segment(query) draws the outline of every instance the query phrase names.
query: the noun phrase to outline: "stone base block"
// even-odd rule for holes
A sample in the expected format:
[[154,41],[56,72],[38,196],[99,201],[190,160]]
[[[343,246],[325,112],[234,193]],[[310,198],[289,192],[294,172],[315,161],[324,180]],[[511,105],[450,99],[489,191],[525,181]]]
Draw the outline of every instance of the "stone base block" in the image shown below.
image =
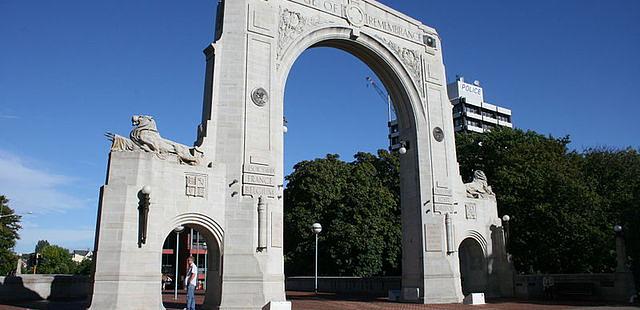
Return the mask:
[[420,297],[419,288],[403,288],[401,297],[402,301],[411,302],[415,302],[419,301]]
[[471,293],[464,298],[463,302],[464,304],[473,305],[481,305],[485,304],[485,298],[484,293]]
[[400,290],[388,290],[388,300],[391,301],[400,301]]
[[266,305],[261,309],[263,310],[291,310],[291,302],[287,301],[271,301]]

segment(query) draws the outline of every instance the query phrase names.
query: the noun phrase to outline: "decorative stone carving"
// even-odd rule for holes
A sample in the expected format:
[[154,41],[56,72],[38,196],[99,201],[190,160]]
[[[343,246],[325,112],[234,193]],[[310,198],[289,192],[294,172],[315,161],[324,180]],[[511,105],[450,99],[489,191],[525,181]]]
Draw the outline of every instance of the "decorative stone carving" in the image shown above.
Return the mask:
[[416,84],[417,85],[422,85],[421,55],[422,54],[418,51],[399,46],[398,44],[382,36],[376,35],[376,37],[380,40],[395,53],[398,58],[401,62],[406,68]]
[[185,187],[185,195],[193,197],[205,197],[206,192],[207,180],[206,175],[201,175],[187,174],[185,177],[186,184]]
[[196,165],[203,156],[203,152],[196,147],[190,148],[184,145],[162,138],[159,134],[155,120],[151,116],[141,115],[134,115],[132,118],[132,124],[134,127],[130,133],[130,139],[109,132],[105,134],[110,141],[112,141],[111,151],[127,151],[150,152],[155,153],[160,159],[165,159],[168,154],[176,155],[180,163],[185,163],[191,165]]
[[476,205],[472,203],[468,203],[470,204],[465,204],[465,211],[466,219],[475,219],[477,218]]
[[365,22],[365,14],[363,10],[358,6],[354,4],[350,4],[346,6],[345,11],[348,22],[352,25],[356,27],[360,27],[364,26]]
[[252,101],[257,105],[257,106],[262,107],[268,102],[269,98],[268,92],[264,89],[264,88],[260,87],[253,90],[251,96]]
[[443,130],[439,127],[435,127],[433,130],[433,135],[436,141],[438,142],[442,142],[444,138],[444,134]]
[[330,22],[317,16],[311,18],[307,17],[298,12],[290,11],[288,8],[281,11],[278,32],[278,39],[276,57],[277,59],[281,59],[284,51],[291,43],[305,31],[313,27]]
[[469,183],[465,183],[467,195],[467,197],[472,198],[488,198],[492,197],[495,198],[495,195],[492,190],[490,185],[488,185],[487,178],[484,172],[480,170],[474,171],[474,176],[473,181]]

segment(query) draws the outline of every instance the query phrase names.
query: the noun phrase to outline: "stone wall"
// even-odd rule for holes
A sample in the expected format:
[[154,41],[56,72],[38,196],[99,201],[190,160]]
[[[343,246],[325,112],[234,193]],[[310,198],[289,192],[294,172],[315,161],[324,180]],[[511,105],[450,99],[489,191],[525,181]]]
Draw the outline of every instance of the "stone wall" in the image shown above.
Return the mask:
[[542,299],[612,301],[624,303],[627,303],[635,292],[634,282],[631,273],[600,273],[598,274],[550,274],[528,275],[516,275],[514,278],[514,289],[516,298],[525,299]]
[[[401,286],[401,277],[370,277],[366,278],[358,277],[318,277],[318,287],[321,292],[344,294],[376,296],[387,296],[389,290],[400,290]],[[314,291],[314,277],[310,276],[298,276],[296,277],[288,277],[286,280],[285,289],[288,291]]]
[[0,277],[0,301],[8,301],[39,300],[43,299],[52,300],[85,300],[88,296],[90,280],[88,276],[72,275],[44,275],[36,274],[34,275],[27,275]]

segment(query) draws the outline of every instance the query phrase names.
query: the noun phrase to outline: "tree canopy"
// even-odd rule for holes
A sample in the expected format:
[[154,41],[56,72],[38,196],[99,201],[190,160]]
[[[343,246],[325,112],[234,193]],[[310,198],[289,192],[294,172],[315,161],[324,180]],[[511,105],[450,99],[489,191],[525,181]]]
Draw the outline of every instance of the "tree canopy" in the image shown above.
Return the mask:
[[[496,195],[500,215],[511,215],[509,251],[512,255],[516,269],[522,273],[551,273],[612,272],[616,265],[613,226],[620,223],[624,228],[628,255],[638,279],[640,264],[640,153],[633,148],[621,149],[596,148],[579,151],[569,149],[570,137],[555,138],[530,131],[497,128],[485,134],[465,133],[456,135],[457,152],[461,175],[465,181],[470,181],[474,170],[483,170]],[[288,183],[284,193],[285,223],[285,272],[289,275],[307,275],[313,272],[314,239],[309,226],[316,221],[323,225],[323,231],[319,236],[320,272],[327,275],[350,275],[363,276],[399,274],[401,258],[401,233],[399,191],[399,162],[396,154],[380,150],[377,155],[357,153],[352,162],[344,162],[336,155],[298,163],[286,179]]]
[[[512,219],[510,252],[513,256],[516,269],[521,272],[569,273],[588,272],[609,272],[615,268],[615,242],[612,227],[616,224],[622,224],[631,233],[637,236],[640,212],[640,156],[636,150],[589,149],[581,153],[568,149],[569,137],[556,138],[529,131],[506,129],[496,129],[484,134],[466,133],[455,136],[462,178],[469,178],[475,169],[483,170],[497,195],[499,214],[509,214]],[[637,258],[639,238],[626,238],[632,254]]]
[[50,245],[50,243],[46,240],[39,240],[36,245],[34,251],[34,253],[41,253],[43,248]]
[[339,159],[338,155],[329,155],[325,158],[301,162],[295,165],[293,173],[285,178],[288,182],[284,195],[285,215],[285,272],[289,275],[298,275],[311,274],[313,269],[314,238],[310,227],[315,221],[323,224],[323,231],[319,235],[319,252],[323,258],[319,263],[323,274],[365,276],[399,274],[400,262],[400,241],[401,236],[398,182],[398,158],[385,151],[379,151],[377,156],[367,153],[356,153],[354,162],[345,162]]
[[5,275],[16,269],[17,263],[17,257],[13,251],[13,249],[19,236],[18,232],[21,228],[20,223],[20,216],[15,214],[14,210],[8,206],[9,200],[4,196],[0,195],[0,271],[0,275]]
[[[78,274],[89,275],[92,269],[92,259],[88,258],[80,262],[76,262],[72,260],[73,254],[67,249],[57,245],[51,245],[46,239],[38,241],[34,255],[39,255],[40,257],[37,263],[36,273],[43,274]],[[32,265],[35,264],[35,257],[33,257]]]
[[56,245],[45,245],[38,254],[42,255],[40,261],[38,262],[37,273],[46,274],[69,274],[74,273],[76,265],[72,258],[72,254],[66,249]]

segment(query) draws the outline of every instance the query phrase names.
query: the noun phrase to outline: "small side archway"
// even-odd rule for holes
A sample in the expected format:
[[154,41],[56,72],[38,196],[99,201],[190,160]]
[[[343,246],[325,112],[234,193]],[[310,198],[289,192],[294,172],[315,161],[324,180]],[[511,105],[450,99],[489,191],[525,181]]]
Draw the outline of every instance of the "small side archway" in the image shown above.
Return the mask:
[[486,293],[487,289],[488,277],[487,259],[485,253],[486,251],[480,241],[472,237],[468,237],[461,242],[458,250],[460,265],[460,272],[462,291],[465,296],[471,293]]
[[[204,291],[204,298],[201,309],[217,309],[221,303],[222,281],[223,251],[223,231],[221,226],[217,222],[205,215],[198,213],[186,213],[177,216],[168,224],[163,232],[165,239],[160,255],[164,256],[166,252],[171,252],[171,274],[175,275],[175,258],[176,252],[174,252],[176,238],[179,238],[180,248],[178,254],[178,278],[170,277],[175,281],[178,281],[178,288],[182,289],[186,270],[185,265],[186,259],[190,256],[194,256],[194,253],[207,254],[197,257],[202,259],[199,264],[199,275],[205,275],[198,281],[204,284],[200,288],[201,292]],[[177,237],[174,231],[175,227],[183,227],[183,230]],[[160,260],[164,266],[165,260],[163,256]],[[173,290],[174,286],[174,281],[171,286],[168,290]],[[165,246],[172,251],[166,251]],[[166,270],[162,270],[163,274]],[[183,289],[181,293],[185,293]]]

